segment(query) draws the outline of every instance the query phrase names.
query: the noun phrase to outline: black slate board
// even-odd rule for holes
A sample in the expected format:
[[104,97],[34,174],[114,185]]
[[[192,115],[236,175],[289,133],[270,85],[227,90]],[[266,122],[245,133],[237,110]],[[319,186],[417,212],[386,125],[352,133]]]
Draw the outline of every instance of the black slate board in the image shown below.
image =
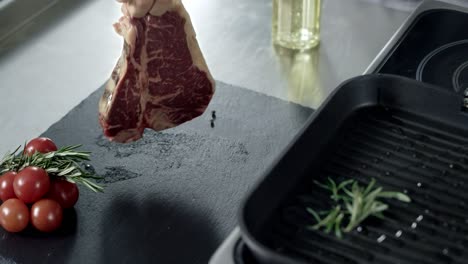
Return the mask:
[[[50,127],[43,135],[51,138],[59,145],[83,144],[83,149],[93,151],[92,164],[98,174],[105,176],[106,189],[104,194],[95,194],[81,187],[80,199],[74,210],[67,212],[67,224],[58,233],[45,235],[30,231],[20,234],[10,234],[0,230],[0,262],[12,263],[206,263],[214,251],[235,226],[239,203],[264,170],[295,135],[313,110],[241,88],[218,82],[215,96],[205,114],[193,121],[163,132],[146,131],[143,140],[129,144],[112,143],[103,137],[97,121],[97,102],[103,90],[103,86],[92,94],[58,122]],[[212,129],[210,122],[213,109],[217,116]]]

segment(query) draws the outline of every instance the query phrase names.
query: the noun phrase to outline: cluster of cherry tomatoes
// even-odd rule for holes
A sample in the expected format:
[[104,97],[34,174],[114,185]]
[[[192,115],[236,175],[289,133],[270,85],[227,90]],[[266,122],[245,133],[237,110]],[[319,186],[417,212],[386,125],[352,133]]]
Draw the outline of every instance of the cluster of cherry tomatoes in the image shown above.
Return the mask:
[[[63,209],[70,208],[74,206],[78,199],[79,195],[79,191],[76,184],[67,181],[58,177],[51,178],[43,168],[28,166],[18,172],[11,171],[4,173],[0,178],[0,198],[3,202],[0,208],[0,225],[6,230],[10,232],[19,232],[23,230],[31,223],[33,227],[42,232],[50,232],[55,230],[60,227],[63,219]],[[23,155],[31,155],[37,152],[46,153],[57,150],[55,143],[51,140],[47,138],[36,138],[27,143]]]

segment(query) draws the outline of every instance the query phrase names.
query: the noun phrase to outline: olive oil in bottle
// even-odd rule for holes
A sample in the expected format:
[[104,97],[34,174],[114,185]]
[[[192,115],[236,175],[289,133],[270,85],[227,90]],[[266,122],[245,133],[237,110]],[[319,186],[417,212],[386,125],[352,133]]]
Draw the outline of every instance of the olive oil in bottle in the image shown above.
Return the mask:
[[286,48],[303,50],[313,48],[319,44],[320,26],[321,0],[273,0],[273,22],[272,35],[273,43]]

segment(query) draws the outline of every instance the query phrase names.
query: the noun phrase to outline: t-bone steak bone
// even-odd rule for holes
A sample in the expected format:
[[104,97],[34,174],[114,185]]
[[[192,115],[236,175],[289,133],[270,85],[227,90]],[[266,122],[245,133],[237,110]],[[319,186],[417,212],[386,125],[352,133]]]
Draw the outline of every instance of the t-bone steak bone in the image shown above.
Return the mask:
[[141,17],[132,16],[129,10],[125,10],[125,3],[122,9],[125,15],[114,26],[117,33],[124,37],[124,46],[122,54],[114,69],[111,77],[106,86],[105,91],[99,103],[99,119],[105,135],[111,140],[124,143],[140,139],[145,128],[150,128],[157,131],[173,127],[188,121],[202,114],[207,107],[213,95],[215,88],[215,84],[198,45],[193,27],[189,16],[180,0],[156,0]]

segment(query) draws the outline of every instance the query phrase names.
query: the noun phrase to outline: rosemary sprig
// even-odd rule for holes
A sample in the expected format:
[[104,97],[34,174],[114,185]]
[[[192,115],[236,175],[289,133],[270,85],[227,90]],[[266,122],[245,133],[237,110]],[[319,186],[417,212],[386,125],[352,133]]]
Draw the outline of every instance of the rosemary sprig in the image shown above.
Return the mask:
[[309,212],[318,223],[307,228],[318,230],[322,228],[328,233],[333,231],[337,237],[341,238],[343,232],[350,232],[362,223],[366,219],[371,216],[383,218],[383,212],[388,209],[388,205],[381,201],[380,198],[395,199],[404,202],[409,202],[412,200],[406,195],[399,192],[384,192],[382,187],[375,187],[376,182],[374,178],[367,186],[360,186],[356,180],[346,180],[337,185],[332,179],[328,178],[328,180],[325,184],[317,182],[314,183],[327,190],[331,193],[330,197],[333,205],[331,210],[321,212],[317,212],[311,208],[305,208]]
[[14,151],[6,154],[0,162],[0,175],[8,171],[19,171],[28,166],[36,166],[44,169],[52,177],[63,177],[68,181],[83,185],[95,192],[103,192],[103,187],[93,182],[92,179],[100,179],[102,178],[85,170],[81,167],[79,163],[85,161],[89,161],[90,152],[80,151],[76,150],[82,145],[74,145],[60,148],[56,151],[47,153],[42,153],[36,152],[31,156],[23,155],[24,151],[18,153],[21,148],[21,146]]

